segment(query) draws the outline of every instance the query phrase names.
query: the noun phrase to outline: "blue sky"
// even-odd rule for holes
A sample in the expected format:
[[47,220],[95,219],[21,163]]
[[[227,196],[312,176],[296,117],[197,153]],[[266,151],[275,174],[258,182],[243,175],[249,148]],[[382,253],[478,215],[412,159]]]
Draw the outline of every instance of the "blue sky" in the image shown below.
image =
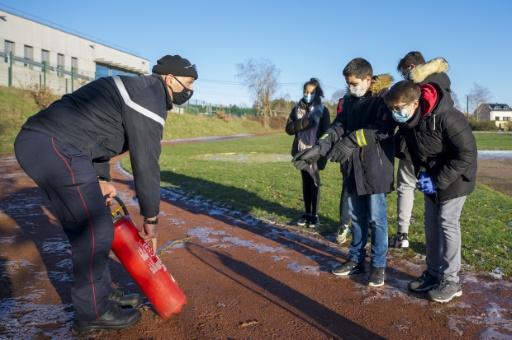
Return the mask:
[[197,65],[200,79],[195,83],[194,99],[226,105],[231,104],[250,106],[254,100],[236,77],[236,64],[251,59],[269,59],[280,71],[278,97],[285,96],[296,101],[302,96],[302,84],[312,77],[320,78],[328,100],[334,91],[345,87],[342,69],[354,57],[363,57],[371,63],[375,74],[389,73],[397,80],[401,79],[396,70],[398,60],[411,50],[421,51],[427,60],[443,56],[450,64],[449,75],[452,81],[452,88],[464,108],[466,98],[475,82],[489,89],[492,102],[512,104],[512,27],[511,23],[512,2],[507,0],[469,1],[350,1],[338,0],[282,1],[278,0],[240,1],[218,0],[148,1],[114,1],[0,0],[0,8],[75,33],[79,32],[90,39],[105,41],[136,52],[139,56],[149,59],[152,66],[162,55],[179,54]]

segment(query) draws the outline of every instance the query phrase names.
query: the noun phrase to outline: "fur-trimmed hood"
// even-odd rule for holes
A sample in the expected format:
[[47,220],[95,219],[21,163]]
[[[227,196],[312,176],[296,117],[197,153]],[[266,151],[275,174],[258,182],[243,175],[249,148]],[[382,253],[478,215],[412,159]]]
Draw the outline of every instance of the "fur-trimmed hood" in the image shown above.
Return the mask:
[[377,95],[383,90],[388,88],[392,85],[393,81],[393,77],[389,74],[382,74],[374,76],[373,75],[370,87],[370,91],[372,95],[373,96]]
[[433,74],[440,73],[446,73],[449,69],[449,65],[447,61],[443,58],[435,58],[423,64],[418,65],[411,69],[410,73],[408,78],[415,83],[420,84],[424,83],[426,78]]

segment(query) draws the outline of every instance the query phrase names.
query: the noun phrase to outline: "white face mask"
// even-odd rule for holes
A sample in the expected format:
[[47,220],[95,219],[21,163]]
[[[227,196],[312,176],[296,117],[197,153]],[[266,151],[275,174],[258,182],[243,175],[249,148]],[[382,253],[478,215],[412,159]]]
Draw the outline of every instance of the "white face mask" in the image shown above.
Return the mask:
[[350,86],[349,89],[350,94],[356,97],[360,97],[364,96],[367,91],[365,90],[367,89],[362,89],[360,85],[356,86]]

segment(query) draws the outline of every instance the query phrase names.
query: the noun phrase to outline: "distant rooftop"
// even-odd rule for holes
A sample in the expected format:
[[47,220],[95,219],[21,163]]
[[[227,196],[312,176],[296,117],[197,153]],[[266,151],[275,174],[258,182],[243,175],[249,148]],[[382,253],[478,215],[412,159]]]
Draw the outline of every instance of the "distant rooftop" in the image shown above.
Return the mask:
[[[89,40],[120,51],[126,53],[130,54],[137,57],[140,57],[140,53],[104,40],[89,35],[61,25],[53,22],[25,12],[15,9],[11,7],[0,4],[1,5],[23,14],[18,14],[8,10],[1,8],[0,9],[2,11],[21,18],[32,21],[37,23],[57,30],[63,32],[85,39]],[[0,16],[0,19],[6,21],[5,16]]]
[[512,111],[512,109],[508,104],[504,104],[494,103],[495,104],[488,103],[489,106],[492,111]]

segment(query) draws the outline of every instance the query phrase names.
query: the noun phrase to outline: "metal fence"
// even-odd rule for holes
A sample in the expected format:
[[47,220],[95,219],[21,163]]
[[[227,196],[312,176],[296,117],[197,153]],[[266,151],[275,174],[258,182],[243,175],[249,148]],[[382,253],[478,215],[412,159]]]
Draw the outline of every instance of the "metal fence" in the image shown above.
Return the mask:
[[218,104],[209,103],[201,100],[195,99],[191,99],[186,103],[182,105],[178,106],[178,109],[173,111],[181,113],[198,114],[214,115],[223,113],[229,115],[238,116],[253,115],[257,115],[257,110],[250,108],[239,107],[235,105],[233,106],[226,106]]
[[95,79],[95,74],[88,74],[72,67],[68,69],[63,68],[43,62],[38,62],[28,59],[15,56],[11,53],[0,52],[0,57],[3,63],[0,62],[0,85],[20,87],[29,89],[35,86],[50,88],[60,95],[72,92],[82,86]]
[[[88,74],[72,67],[69,69],[61,68],[55,65],[50,65],[45,62],[38,62],[28,59],[15,56],[11,53],[0,52],[0,85],[7,86],[13,86],[31,90],[39,88],[49,88],[59,95],[63,95],[72,92],[77,89],[95,79],[95,74]],[[223,113],[236,116],[253,115],[257,115],[257,110],[250,108],[245,108],[236,106],[224,106],[219,104],[215,104],[196,99],[192,99],[182,105],[176,105],[172,111],[178,113],[199,114],[214,115],[218,113]]]

